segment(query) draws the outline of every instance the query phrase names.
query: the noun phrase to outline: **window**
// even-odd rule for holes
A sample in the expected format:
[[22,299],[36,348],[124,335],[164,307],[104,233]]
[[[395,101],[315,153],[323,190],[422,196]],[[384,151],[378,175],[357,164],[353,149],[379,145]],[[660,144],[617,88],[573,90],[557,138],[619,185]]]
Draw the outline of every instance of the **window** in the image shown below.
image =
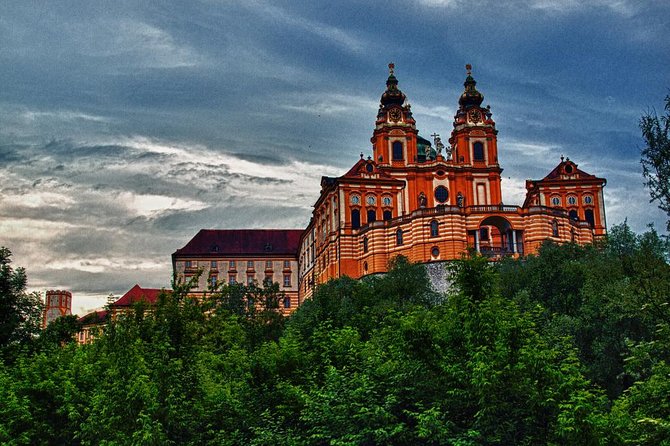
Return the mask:
[[235,275],[229,275],[229,279],[228,281],[229,285],[235,285],[236,283],[236,279]]
[[576,197],[574,196],[569,196],[567,200],[569,205],[575,205],[577,201]]
[[391,206],[392,202],[392,198],[387,196],[386,196],[382,198],[382,202],[384,206]]
[[367,212],[367,223],[369,224],[375,221],[376,221],[376,210],[374,209],[369,209]]
[[384,210],[383,213],[383,220],[387,221],[392,219],[392,211],[390,210]]
[[366,235],[363,240],[363,249],[364,253],[367,253],[368,251],[368,239]]
[[394,141],[392,144],[392,159],[395,160],[402,160],[403,158],[403,146],[402,142],[398,141]]
[[398,229],[396,232],[396,244],[399,246],[403,244],[403,233],[402,229]]
[[210,262],[210,268],[212,269],[216,269],[218,268],[218,264],[217,261],[214,260]]
[[353,229],[357,229],[360,228],[360,210],[356,209],[352,209],[351,212],[351,224]]
[[351,204],[355,205],[359,205],[360,203],[360,196],[356,195],[352,195],[350,198],[350,200]]
[[559,231],[558,224],[557,220],[553,220],[552,223],[552,236],[555,237],[559,237]]
[[375,205],[376,203],[376,197],[373,195],[368,195],[366,198],[366,203],[369,205]]
[[473,145],[473,157],[474,161],[483,161],[485,160],[484,153],[484,146],[482,142],[475,142]]
[[438,258],[440,253],[439,248],[435,246],[431,250],[431,254],[433,258]]
[[290,287],[291,285],[291,275],[289,274],[284,274],[283,277],[283,286],[286,287]]
[[247,261],[247,269],[254,269],[254,262],[250,260],[251,261]]
[[255,276],[250,275],[248,276],[247,277],[247,285],[249,286],[253,285],[255,280],[254,277]]
[[268,260],[265,263],[265,268],[267,269],[271,269],[273,268],[273,264],[272,261]]
[[210,276],[210,280],[209,280],[211,288],[213,288],[213,289],[217,287],[217,276]]
[[273,282],[273,275],[271,274],[266,274],[264,280],[264,285],[265,283],[272,284]]
[[229,262],[229,269],[231,270],[235,270],[236,268],[236,261],[232,260],[230,261]]
[[573,209],[569,211],[569,218],[574,221],[576,221],[579,219],[578,216],[577,211]]
[[551,198],[551,202],[553,206],[560,206],[561,202],[561,201],[560,197],[556,196],[555,196]]
[[442,186],[438,186],[435,190],[434,194],[435,196],[436,201],[440,203],[445,203],[448,199],[449,193],[448,195],[448,190],[446,187]]
[[188,260],[189,261],[185,261],[184,264],[185,268],[191,268],[192,266],[192,261]]
[[437,237],[439,234],[439,226],[437,220],[432,220],[430,224],[430,231],[431,237]]
[[488,241],[489,239],[489,233],[488,228],[484,227],[485,228],[480,228],[480,240],[484,241]]
[[283,300],[283,305],[285,309],[287,309],[291,307],[291,303],[290,298],[291,297],[285,296]]
[[373,167],[372,163],[367,163],[366,166],[366,171],[369,172],[373,172]]
[[583,198],[585,204],[592,204],[593,200],[593,197],[589,195],[584,196],[584,200]]
[[585,212],[585,219],[589,224],[592,227],[594,227],[595,223],[594,217],[594,213],[592,209],[586,209]]
[[291,268],[290,261],[291,260],[284,260],[283,263],[283,268],[285,269],[289,269]]

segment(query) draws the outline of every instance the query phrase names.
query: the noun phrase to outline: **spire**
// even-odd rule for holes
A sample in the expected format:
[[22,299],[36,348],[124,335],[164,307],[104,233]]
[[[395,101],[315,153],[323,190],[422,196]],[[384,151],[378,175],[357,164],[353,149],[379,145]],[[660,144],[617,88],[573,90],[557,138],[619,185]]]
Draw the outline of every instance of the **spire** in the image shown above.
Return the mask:
[[394,74],[394,70],[395,66],[394,63],[389,63],[388,67],[389,69],[389,76],[386,83],[386,91],[382,94],[381,101],[381,106],[397,105],[401,105],[404,103],[406,96],[397,88],[398,81]]
[[476,106],[479,107],[483,101],[484,98],[482,94],[476,90],[476,82],[471,74],[472,67],[469,63],[465,66],[467,76],[464,85],[465,89],[459,100],[460,108],[468,108],[472,106]]

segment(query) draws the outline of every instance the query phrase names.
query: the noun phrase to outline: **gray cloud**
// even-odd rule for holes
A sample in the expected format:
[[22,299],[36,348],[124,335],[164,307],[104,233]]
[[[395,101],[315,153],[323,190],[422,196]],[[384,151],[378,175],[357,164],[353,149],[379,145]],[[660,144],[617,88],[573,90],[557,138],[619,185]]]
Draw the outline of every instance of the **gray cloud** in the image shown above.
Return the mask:
[[200,227],[303,227],[319,191],[320,175],[342,175],[363,153],[368,154],[378,100],[385,87],[386,63],[394,61],[401,88],[412,104],[421,135],[448,135],[464,77],[463,64],[472,62],[477,85],[491,105],[499,130],[499,151],[508,203],[522,198],[525,178],[542,178],[565,154],[590,173],[609,178],[606,193],[609,224],[627,220],[639,232],[650,221],[664,229],[664,216],[648,200],[639,171],[639,116],[651,106],[659,108],[670,84],[669,5],[665,2],[598,1],[594,3],[545,0],[467,3],[459,1],[377,2],[342,1],[328,4],[300,1],[211,2],[95,3],[74,0],[66,3],[4,2],[0,9],[0,174],[0,243],[13,250],[16,264],[27,266],[31,287],[65,287],[88,297],[121,294],[136,282],[156,287],[169,284],[170,253],[187,242]]

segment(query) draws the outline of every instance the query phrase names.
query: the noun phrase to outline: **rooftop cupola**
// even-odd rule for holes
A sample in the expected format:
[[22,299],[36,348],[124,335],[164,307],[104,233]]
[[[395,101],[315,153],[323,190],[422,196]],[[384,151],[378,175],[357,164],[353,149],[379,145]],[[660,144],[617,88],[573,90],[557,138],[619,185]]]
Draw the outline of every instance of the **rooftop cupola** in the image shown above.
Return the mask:
[[470,64],[467,64],[466,67],[467,72],[467,76],[464,85],[465,89],[459,100],[460,107],[466,109],[475,106],[479,107],[483,101],[484,97],[481,93],[477,91],[476,86],[476,82],[470,73],[472,68]]
[[382,94],[381,101],[381,107],[387,107],[393,105],[398,105],[402,106],[406,98],[406,97],[398,88],[398,81],[394,74],[394,65],[395,64],[391,63],[388,65],[389,69],[389,76],[386,82],[386,91]]

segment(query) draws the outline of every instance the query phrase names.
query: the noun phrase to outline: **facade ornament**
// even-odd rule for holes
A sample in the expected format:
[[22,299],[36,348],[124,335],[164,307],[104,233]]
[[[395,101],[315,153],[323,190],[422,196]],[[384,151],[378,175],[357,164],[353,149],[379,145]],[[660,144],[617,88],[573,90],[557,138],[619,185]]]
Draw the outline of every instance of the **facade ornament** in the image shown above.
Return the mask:
[[457,204],[459,208],[463,208],[464,206],[464,197],[462,193],[460,192],[458,192],[457,197]]
[[420,192],[419,196],[418,197],[419,205],[421,208],[425,208],[427,205],[427,199],[425,194],[423,193],[425,192]]
[[445,147],[441,140],[440,135],[436,133],[434,133],[430,136],[433,137],[436,153],[437,155],[441,155],[444,148]]

